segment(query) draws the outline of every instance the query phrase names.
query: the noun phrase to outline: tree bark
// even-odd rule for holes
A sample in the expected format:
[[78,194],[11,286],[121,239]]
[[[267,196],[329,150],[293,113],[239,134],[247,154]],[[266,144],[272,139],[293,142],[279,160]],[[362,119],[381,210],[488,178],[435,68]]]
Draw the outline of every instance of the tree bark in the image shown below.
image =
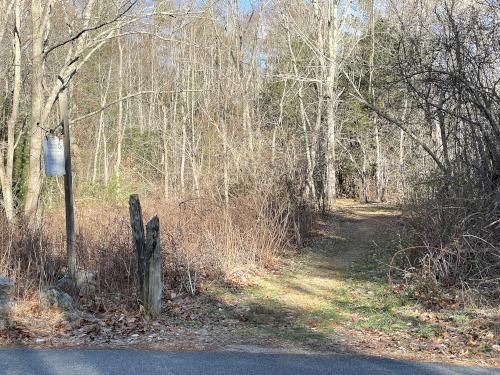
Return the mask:
[[137,260],[137,269],[139,284],[140,299],[142,298],[144,304],[146,300],[145,296],[145,242],[144,227],[141,207],[139,197],[136,193],[129,196],[129,205],[130,219],[132,232]]
[[360,175],[361,184],[360,189],[360,203],[364,204],[368,203],[367,180],[367,157],[365,148],[363,144],[359,138],[357,140],[362,152],[362,167]]
[[[94,161],[92,183],[95,183],[97,179],[97,174],[99,163],[99,154],[101,139],[103,143],[103,158],[104,166],[103,170],[104,176],[104,181],[107,185],[107,148],[105,132],[105,117],[104,119],[105,112],[101,111],[99,114],[99,122],[97,134],[96,144],[94,156]],[[100,104],[101,108],[105,107],[107,102],[107,96],[109,91],[111,78],[111,72],[112,66],[110,63],[108,70],[106,85],[104,88],[102,81],[100,79],[101,73],[100,63],[99,59],[98,70],[99,74],[100,100]]]
[[[399,154],[398,174],[399,172],[398,185],[398,189],[400,198],[404,198],[405,186],[404,160],[404,137],[405,133],[401,128],[400,131]],[[406,120],[406,114],[408,106],[408,100],[406,97],[405,100],[404,109],[401,121],[404,123]]]
[[[120,177],[120,173],[122,156],[123,128],[123,102],[121,99],[118,103],[117,133],[117,153],[115,165],[115,175],[118,179]],[[118,98],[123,98],[123,51],[121,38],[118,38],[117,45],[118,43],[118,55],[119,59],[118,64]]]
[[[381,203],[384,199],[385,191],[385,181],[381,141],[379,134],[379,125],[376,113],[372,112],[371,116],[374,128],[376,153],[375,166],[376,164],[376,187],[377,201]],[[374,69],[375,47],[375,0],[370,0],[370,39],[371,47],[369,61],[369,72],[368,93],[373,103],[375,100],[375,95],[373,83]]]
[[14,70],[12,106],[11,112],[7,122],[7,144],[5,157],[2,149],[0,152],[0,183],[2,194],[4,210],[8,221],[13,222],[15,215],[14,197],[12,184],[13,182],[13,166],[15,146],[15,129],[18,118],[19,112],[21,85],[21,54],[20,29],[20,19],[21,7],[20,0],[15,0],[14,9],[15,19],[14,23],[13,38]]
[[328,0],[328,67],[326,81],[326,95],[327,119],[327,175],[326,180],[327,190],[326,195],[328,208],[331,209],[335,206],[336,199],[336,121],[337,91],[336,93],[337,70],[337,64],[338,32],[338,0]]
[[182,96],[181,107],[181,119],[182,139],[181,150],[180,173],[180,177],[181,193],[184,194],[185,192],[185,169],[187,149],[187,130],[186,123],[187,119],[186,110],[186,99],[187,95],[185,92]]
[[31,0],[32,38],[31,42],[32,46],[31,97],[31,121],[30,150],[27,192],[24,210],[26,215],[30,218],[32,225],[38,207],[41,188],[41,172],[42,130],[42,108],[44,100],[43,83],[44,59],[43,53],[44,43],[44,36],[48,21],[49,15],[49,11],[52,1],[48,1],[42,9],[42,0]]
[[289,52],[292,60],[292,64],[294,75],[298,85],[298,97],[302,128],[304,134],[305,152],[307,164],[306,177],[308,190],[306,193],[315,203],[316,199],[316,194],[313,176],[313,162],[311,152],[311,146],[309,136],[308,117],[305,108],[303,97],[303,84],[298,69],[296,56],[293,49],[287,15],[285,15],[284,20],[287,33],[287,39]]
[[[168,199],[170,194],[169,189],[169,159],[168,150],[169,152],[168,143],[168,135],[167,131],[168,131],[167,109],[162,105],[163,112],[162,135],[163,166],[163,170],[164,198]],[[174,104],[174,110],[176,110]]]
[[385,174],[383,158],[381,146],[381,142],[379,132],[379,127],[376,115],[373,117],[375,135],[376,157],[376,180],[377,202],[383,202],[385,198],[385,189],[386,191],[385,182]]
[[72,279],[75,280],[76,272],[76,255],[74,251],[75,235],[74,212],[73,187],[71,151],[71,130],[69,116],[69,108],[68,87],[59,94],[59,111],[64,134],[64,149],[65,169],[64,182],[65,200],[66,222],[67,262],[69,273]]
[[145,283],[145,287],[147,287],[147,295],[145,298],[145,305],[147,314],[151,317],[155,318],[160,314],[161,310],[162,284],[161,254],[159,224],[159,220],[158,216],[154,216],[148,223],[146,227],[146,242],[145,253],[146,261],[145,268],[146,272]]

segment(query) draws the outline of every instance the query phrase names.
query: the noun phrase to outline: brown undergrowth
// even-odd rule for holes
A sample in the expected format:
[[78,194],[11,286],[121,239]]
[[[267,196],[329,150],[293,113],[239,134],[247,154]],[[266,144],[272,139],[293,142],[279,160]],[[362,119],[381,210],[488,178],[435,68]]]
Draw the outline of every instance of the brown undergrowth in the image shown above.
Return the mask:
[[[168,201],[143,199],[143,217],[147,220],[157,214],[160,219],[164,284],[168,293],[186,293],[193,296],[204,283],[238,281],[262,269],[273,267],[292,242],[297,227],[296,216],[289,204],[271,206],[266,200],[247,197],[236,199],[228,206],[208,198],[191,198]],[[101,304],[112,304],[117,301],[132,308],[137,308],[136,263],[131,240],[127,202],[110,203],[100,202],[90,204],[77,201],[76,222],[76,248],[78,268],[96,273],[96,295],[91,300],[100,308],[107,308]],[[16,283],[16,298],[29,299],[39,290],[54,283],[65,275],[65,240],[64,211],[61,206],[46,211],[40,227],[31,231],[21,219],[11,226],[4,222],[0,226],[0,273],[13,279]],[[301,221],[300,225],[305,226],[306,221]]]
[[500,219],[500,202],[498,193],[488,194],[479,194],[474,198],[464,198],[445,196],[438,199],[423,200],[407,204],[405,211],[407,225],[402,234],[401,249],[393,256],[393,275],[403,283],[408,293],[417,298],[430,307],[442,308],[452,305],[463,306],[486,307],[497,306],[500,301]]
[[[318,218],[307,246],[291,258],[275,254],[273,260],[239,274],[229,273],[225,276],[233,281],[223,285],[205,275],[198,279],[202,293],[194,297],[183,287],[172,288],[170,284],[165,294],[163,311],[156,321],[148,319],[123,298],[113,304],[109,300],[98,307],[95,302],[103,297],[79,298],[80,309],[63,312],[56,308],[42,309],[34,298],[17,305],[11,312],[8,334],[0,332],[0,342],[4,345],[22,345],[114,347],[131,347],[161,350],[230,350],[234,348],[249,350],[315,353],[336,353],[374,355],[410,360],[460,362],[498,366],[498,322],[494,310],[464,309],[453,306],[432,310],[389,285],[386,278],[391,256],[398,243],[397,235],[403,224],[398,210],[386,205],[358,205],[350,201],[338,201],[339,208],[331,215]],[[145,218],[156,212],[157,208],[144,204]],[[266,264],[268,268],[276,266],[274,262],[280,262],[272,272],[256,272]],[[116,207],[116,214],[126,211],[126,207]],[[183,229],[189,226],[182,220]]]

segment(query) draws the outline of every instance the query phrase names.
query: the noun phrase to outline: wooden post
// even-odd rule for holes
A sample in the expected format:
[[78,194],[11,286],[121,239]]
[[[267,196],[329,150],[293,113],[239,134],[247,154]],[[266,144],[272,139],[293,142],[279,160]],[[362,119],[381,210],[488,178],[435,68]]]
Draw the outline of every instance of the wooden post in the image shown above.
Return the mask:
[[73,197],[72,174],[71,151],[71,135],[69,117],[69,107],[68,88],[66,87],[59,95],[58,102],[59,106],[60,118],[64,136],[64,147],[65,169],[64,181],[65,201],[66,223],[67,247],[67,260],[70,277],[75,281],[76,269],[76,255],[74,251],[75,236],[74,223],[74,202]]
[[161,308],[162,287],[161,268],[161,262],[160,253],[161,249],[160,244],[159,219],[156,215],[148,223],[146,227],[146,281],[145,285],[147,289],[146,311],[151,317],[155,317],[159,315]]
[[144,280],[145,282],[145,243],[144,228],[141,207],[138,194],[132,194],[129,198],[129,207],[131,227],[132,231],[137,261],[137,267],[139,282],[140,295],[143,300],[144,305],[146,305],[146,290]]
[[146,237],[144,234],[144,229],[142,213],[139,197],[136,193],[129,196],[129,206],[131,226],[137,259],[140,292],[146,312],[152,317],[157,317],[161,309],[162,285],[161,270],[159,220],[157,216],[153,217],[146,225]]

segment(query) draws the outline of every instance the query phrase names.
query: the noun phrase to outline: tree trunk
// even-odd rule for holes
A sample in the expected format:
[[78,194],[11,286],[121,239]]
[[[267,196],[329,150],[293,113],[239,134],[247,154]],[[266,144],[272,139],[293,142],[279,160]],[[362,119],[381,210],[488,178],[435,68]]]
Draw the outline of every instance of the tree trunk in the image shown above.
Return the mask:
[[181,106],[181,119],[182,139],[181,152],[180,175],[180,179],[181,191],[183,195],[185,192],[185,166],[186,162],[187,144],[187,136],[186,121],[187,121],[185,109],[186,103],[186,94],[184,94],[182,99]]
[[15,0],[14,10],[15,14],[15,22],[13,34],[14,71],[14,77],[12,105],[11,113],[7,122],[7,145],[4,165],[4,157],[3,150],[0,150],[0,183],[2,194],[5,213],[8,221],[13,222],[15,215],[14,199],[12,186],[13,178],[13,166],[15,146],[15,128],[18,117],[19,111],[21,84],[21,57],[20,28],[20,15],[21,11],[20,0]]
[[[99,164],[99,153],[101,138],[103,142],[103,159],[104,167],[103,165],[104,181],[106,185],[108,181],[107,152],[107,145],[105,131],[105,112],[101,111],[99,114],[99,125],[97,135],[96,145],[94,157],[94,163],[93,172],[92,183],[95,183],[97,178],[97,172]],[[110,63],[108,70],[106,86],[105,88],[103,84],[99,78],[100,83],[100,102],[101,108],[105,108],[107,101],[107,97],[110,86],[111,74],[111,69],[112,67]],[[100,71],[100,61],[98,67],[99,76],[101,76]]]
[[[163,180],[164,186],[164,199],[168,199],[170,194],[169,191],[169,172],[168,141],[168,136],[167,132],[168,126],[167,113],[167,109],[163,106],[163,114],[162,135],[163,157],[163,170],[164,176]],[[174,112],[176,109],[174,103]]]
[[[317,91],[317,103],[315,127],[312,133],[311,146],[311,157],[313,165],[313,174],[316,167],[317,161],[317,151],[320,146],[319,138],[321,134],[321,129],[323,121],[324,91],[325,65],[325,51],[324,28],[324,21],[321,4],[318,0],[314,0],[313,3],[315,17],[317,24],[317,30],[316,34],[317,38],[318,60],[319,65],[317,71],[317,78],[318,82],[316,83]],[[321,197],[324,197],[325,193],[323,185],[323,190],[319,192],[316,192],[316,196],[315,205],[318,210],[321,205]]]
[[[115,165],[115,173],[116,177],[120,177],[120,172],[122,156],[123,129],[123,102],[121,99],[118,103],[117,133],[117,153]],[[119,59],[118,66],[118,97],[120,100],[123,96],[123,50],[122,45],[121,38],[118,38],[118,55]]]
[[152,124],[155,106],[154,108],[155,99],[155,95],[154,76],[155,49],[154,38],[151,38],[151,61],[150,68],[151,86],[151,90],[149,106],[148,115],[148,133],[149,135],[153,128]]
[[102,130],[103,122],[102,117],[103,119],[104,112],[101,112],[99,116],[99,124],[97,134],[95,150],[94,154],[93,171],[92,179],[92,183],[95,183],[97,178],[98,158],[101,139]]
[[[140,96],[138,100],[138,108],[139,126],[139,130],[141,135],[143,134],[144,128],[144,120],[143,101],[142,96]],[[142,86],[143,88],[142,81],[142,70],[143,69],[139,68],[139,91],[142,91]]]
[[227,129],[226,120],[223,112],[220,119],[222,129],[221,134],[223,146],[223,171],[224,193],[224,199],[226,206],[229,205],[229,181],[228,158],[228,146],[227,133]]
[[381,143],[380,139],[378,122],[376,116],[374,119],[374,123],[376,151],[376,180],[377,202],[384,202],[385,188],[385,175],[383,159],[381,147]]
[[30,150],[27,191],[24,210],[26,215],[32,219],[36,219],[36,212],[38,207],[41,188],[41,172],[42,128],[45,125],[40,123],[43,103],[44,99],[43,84],[44,56],[43,58],[44,30],[44,20],[42,4],[42,0],[31,0],[31,7],[32,29],[32,37],[31,41],[32,47],[32,60],[31,64],[32,68],[31,77],[31,111]]
[[104,185],[107,186],[109,181],[108,156],[107,147],[107,138],[106,133],[104,128],[103,130],[103,173]]
[[71,151],[71,131],[69,117],[69,108],[68,87],[59,94],[59,111],[61,119],[60,121],[63,127],[64,137],[64,147],[65,169],[64,182],[65,200],[66,222],[67,262],[69,273],[72,279],[75,280],[76,272],[76,255],[74,251],[75,236],[74,213],[73,186]]
[[[399,175],[398,184],[398,188],[400,199],[404,197],[405,188],[404,157],[404,139],[405,133],[401,128],[400,132],[399,153],[399,160],[398,171]],[[403,114],[401,121],[404,123],[406,120],[406,114],[408,106],[408,100],[409,99],[405,98],[405,102]]]
[[328,68],[326,82],[326,96],[327,118],[327,154],[326,158],[327,164],[327,175],[326,180],[327,190],[326,195],[328,208],[332,209],[335,205],[336,201],[336,113],[337,99],[336,87],[337,65],[338,31],[338,4],[337,0],[329,0],[328,3]]
[[360,139],[358,137],[358,142],[362,151],[362,167],[360,175],[361,184],[359,198],[360,196],[360,203],[364,204],[368,203],[367,182],[367,157],[365,148],[362,143]]
[[[384,201],[386,188],[385,184],[386,178],[385,173],[385,169],[382,152],[381,141],[379,133],[379,125],[376,112],[371,114],[374,127],[376,148],[376,185],[377,201],[380,202]],[[375,50],[375,1],[371,0],[370,19],[370,27],[371,49],[369,61],[369,77],[368,90],[372,101],[375,101],[375,96],[373,84]]]
[[398,172],[399,174],[398,185],[399,194],[400,198],[404,198],[404,143],[404,131],[400,130],[399,154],[399,159]]
[[284,17],[285,26],[287,30],[287,39],[289,52],[291,56],[294,75],[298,85],[298,97],[302,128],[304,134],[305,152],[307,164],[306,177],[308,191],[305,193],[314,201],[316,201],[316,194],[313,176],[313,162],[311,154],[311,146],[309,137],[308,118],[305,108],[303,97],[303,84],[299,74],[296,57],[292,45],[291,37],[288,22],[288,17]]

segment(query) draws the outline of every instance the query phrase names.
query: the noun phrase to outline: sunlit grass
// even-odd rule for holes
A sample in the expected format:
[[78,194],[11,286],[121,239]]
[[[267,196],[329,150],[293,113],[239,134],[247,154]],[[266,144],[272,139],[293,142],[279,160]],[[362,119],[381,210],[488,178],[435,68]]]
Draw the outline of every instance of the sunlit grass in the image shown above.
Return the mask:
[[[353,233],[354,237],[346,238],[328,233],[321,233],[321,237],[310,247],[303,251],[298,267],[278,276],[274,275],[255,279],[254,284],[237,295],[223,289],[214,290],[212,295],[217,299],[232,303],[236,303],[246,311],[242,319],[248,323],[241,330],[242,334],[256,333],[294,341],[302,341],[306,342],[327,340],[331,334],[343,329],[366,330],[390,333],[401,331],[410,331],[414,335],[427,338],[432,337],[440,331],[437,327],[419,320],[416,314],[413,302],[393,293],[387,285],[385,263],[391,251],[386,235],[381,230],[368,233]],[[349,267],[340,268],[335,262],[339,253],[351,251],[353,246],[363,246],[364,256]]]

